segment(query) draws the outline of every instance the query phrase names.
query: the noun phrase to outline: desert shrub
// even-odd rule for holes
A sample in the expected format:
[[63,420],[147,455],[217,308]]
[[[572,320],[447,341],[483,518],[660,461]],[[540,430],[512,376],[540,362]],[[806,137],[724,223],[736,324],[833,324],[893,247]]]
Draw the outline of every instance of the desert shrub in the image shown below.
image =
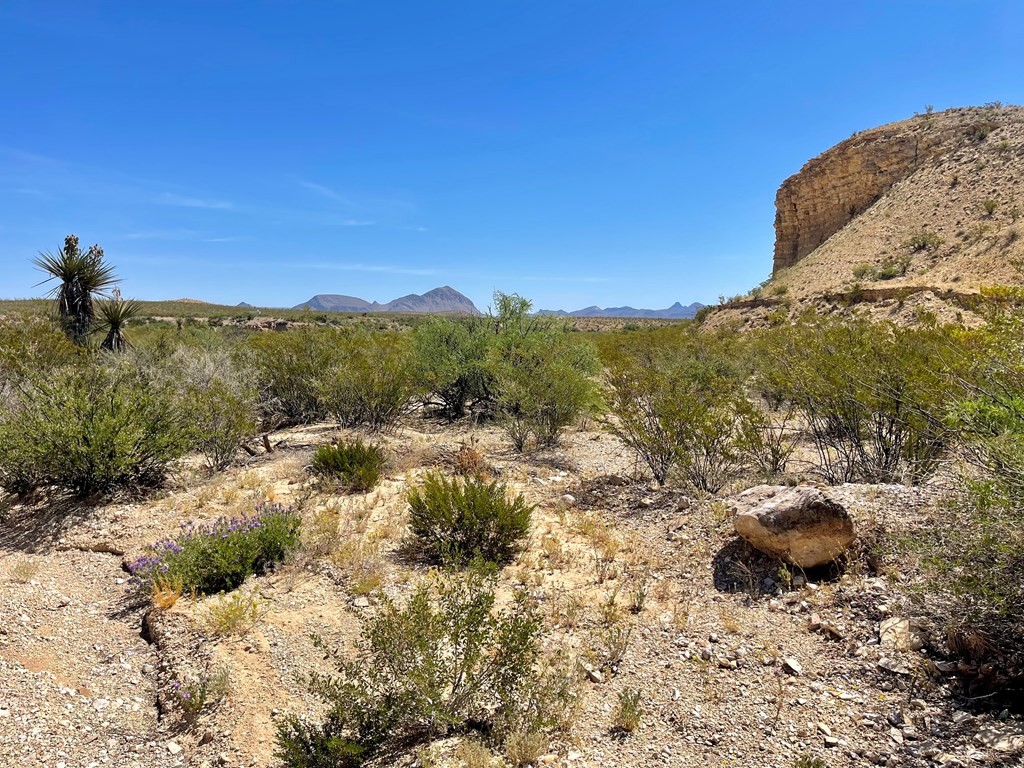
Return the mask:
[[945,419],[946,404],[956,388],[949,332],[936,328],[907,329],[855,319],[844,320],[806,318],[796,326],[767,331],[754,343],[757,350],[756,388],[770,400],[791,406],[801,415],[818,456],[818,470],[829,483],[916,481],[932,471],[953,437]]
[[401,416],[407,412],[419,386],[414,378],[408,340],[399,334],[387,333],[354,332],[338,335],[337,343],[338,359],[333,367],[323,374],[317,386],[319,396],[327,412],[345,427],[365,427],[373,431],[386,431],[394,428]]
[[921,230],[910,235],[903,245],[912,252],[929,251],[935,251],[944,243],[943,238],[937,233],[926,230]]
[[385,596],[379,612],[366,623],[356,656],[331,650],[318,640],[337,666],[335,675],[310,674],[310,689],[328,705],[325,720],[312,724],[293,716],[284,718],[278,728],[279,756],[286,766],[348,766],[394,746],[421,743],[450,734],[466,732],[470,727],[488,734],[497,745],[514,731],[538,731],[554,726],[567,700],[564,683],[554,674],[540,669],[541,616],[523,592],[517,593],[507,610],[495,612],[495,576],[478,568],[458,574],[447,574],[421,584],[402,608]]
[[915,545],[926,561],[927,588],[940,615],[949,624],[949,649],[969,662],[998,671],[992,675],[982,675],[975,682],[976,692],[1010,696],[1024,689],[1024,616],[1019,609],[1024,600],[1024,472],[1024,332],[1024,320],[1018,308],[998,309],[988,325],[963,341],[972,361],[968,390],[950,414],[953,422],[961,432],[964,458],[973,467],[963,482],[962,493],[952,496],[940,520],[916,538]]
[[244,592],[239,590],[221,598],[207,609],[206,619],[208,627],[213,634],[220,635],[244,635],[255,626],[261,616],[261,605],[255,590]]
[[215,341],[203,340],[208,346],[181,344],[171,350],[158,347],[141,357],[176,393],[179,407],[188,421],[193,448],[203,454],[208,468],[213,471],[222,470],[230,464],[242,443],[257,432],[259,416],[256,391],[251,370],[229,350],[217,345]]
[[91,362],[30,375],[20,383],[6,410],[0,412],[0,486],[19,492],[50,485],[81,495],[107,493],[120,488],[152,487],[161,484],[171,463],[185,453],[189,446],[188,429],[170,393],[136,368],[128,365],[107,366]]
[[359,440],[331,445],[323,445],[316,450],[311,461],[311,469],[314,474],[324,479],[335,482],[355,492],[365,492],[373,489],[381,478],[386,462],[386,456],[383,448],[379,445],[365,443]]
[[181,533],[173,539],[166,539],[149,546],[145,554],[128,565],[133,584],[140,590],[151,589],[156,582],[175,584],[180,591],[210,594],[235,590],[249,576],[262,574],[289,556],[299,544],[301,519],[297,511],[279,504],[261,503],[256,506],[253,513],[229,518],[223,517],[207,524],[183,524]]
[[612,731],[621,734],[631,734],[639,728],[643,714],[640,690],[625,688],[619,693],[618,703],[612,715]]
[[985,198],[981,205],[983,210],[987,216],[992,216],[998,207],[998,201],[992,198]]
[[226,667],[215,670],[211,673],[173,682],[168,692],[168,698],[171,708],[177,712],[185,726],[190,727],[196,723],[200,716],[216,709],[229,693],[231,684],[230,672]]
[[243,394],[234,392],[222,381],[215,381],[203,390],[188,389],[185,393],[193,445],[204,456],[207,466],[214,471],[221,470],[229,466],[243,441],[254,434],[257,428],[254,402]]
[[717,338],[687,332],[665,337],[654,335],[647,342],[609,355],[610,408],[619,419],[615,429],[623,440],[648,467],[658,484],[664,484],[673,470],[691,485],[702,491],[716,492],[739,474],[743,462],[737,444],[740,426],[751,410],[740,389],[742,377],[735,358]]
[[436,407],[448,419],[453,420],[463,416],[467,408],[479,403],[488,403],[492,393],[492,382],[487,366],[489,348],[492,340],[483,321],[475,318],[458,319],[438,316],[418,325],[413,334],[413,353],[417,377],[426,393],[425,401],[428,406]]
[[516,731],[509,734],[504,743],[505,756],[512,768],[524,768],[528,766],[536,765],[538,761],[550,748],[550,739],[545,733],[537,731]]
[[18,317],[10,317],[0,321],[0,406],[16,385],[34,374],[41,374],[84,359],[84,351],[69,340],[66,334],[51,320],[34,314]]
[[522,495],[510,496],[505,486],[496,481],[488,482],[482,478],[468,478],[464,480],[449,480],[436,473],[428,473],[421,487],[409,491],[410,528],[422,550],[436,561],[462,566],[477,558],[500,564],[509,562],[519,550],[529,531],[533,506],[527,504]]
[[336,330],[308,327],[283,331],[255,334],[248,340],[243,357],[245,364],[252,367],[259,396],[258,402],[263,419],[273,425],[306,423],[323,419],[329,412],[318,387],[322,374],[336,365],[340,358],[338,343],[339,334]]
[[487,368],[493,377],[497,409],[516,450],[524,451],[532,437],[539,446],[556,446],[561,430],[578,419],[597,400],[597,386],[590,377],[598,372],[599,365],[595,350],[589,342],[574,338],[565,324],[549,317],[528,315],[532,303],[520,296],[497,293],[495,297],[496,313],[491,319],[495,332]]

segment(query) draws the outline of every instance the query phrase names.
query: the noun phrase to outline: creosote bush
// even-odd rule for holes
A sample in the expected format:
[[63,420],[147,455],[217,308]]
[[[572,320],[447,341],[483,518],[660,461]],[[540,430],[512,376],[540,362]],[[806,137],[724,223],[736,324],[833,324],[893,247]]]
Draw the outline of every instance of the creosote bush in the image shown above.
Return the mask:
[[184,523],[180,534],[175,538],[162,540],[148,547],[147,552],[129,565],[133,585],[140,590],[152,590],[154,584],[173,584],[179,591],[212,594],[234,590],[250,576],[264,574],[276,564],[286,560],[299,544],[301,519],[296,509],[269,502],[256,505],[253,513],[231,518],[220,518],[209,524]]
[[464,572],[441,574],[421,584],[403,607],[385,597],[378,613],[366,623],[356,656],[335,651],[318,641],[337,667],[334,675],[309,674],[310,689],[327,704],[327,715],[317,724],[292,716],[283,719],[278,728],[279,757],[288,768],[304,768],[353,765],[391,749],[424,743],[443,736],[478,730],[498,746],[514,732],[536,732],[555,727],[572,698],[571,679],[543,668],[540,653],[542,617],[524,593],[518,593],[506,610],[495,611],[494,575],[480,566]]
[[312,472],[322,479],[336,483],[354,492],[366,492],[372,490],[380,480],[386,463],[386,456],[383,448],[379,445],[365,443],[359,440],[331,445],[324,445],[319,447],[314,454],[310,466]]
[[527,504],[522,495],[510,496],[505,486],[495,481],[489,482],[482,478],[467,478],[463,480],[449,480],[433,471],[426,476],[421,487],[412,489],[408,496],[410,508],[410,527],[419,548],[433,561],[455,565],[465,565],[478,558],[497,564],[509,563],[520,549],[529,532],[533,506]]
[[19,493],[42,487],[57,487],[81,496],[124,489],[158,486],[163,481],[171,463],[191,447],[188,427],[169,392],[136,367],[99,360],[69,366],[22,378],[8,399],[8,407],[0,412],[0,486]]

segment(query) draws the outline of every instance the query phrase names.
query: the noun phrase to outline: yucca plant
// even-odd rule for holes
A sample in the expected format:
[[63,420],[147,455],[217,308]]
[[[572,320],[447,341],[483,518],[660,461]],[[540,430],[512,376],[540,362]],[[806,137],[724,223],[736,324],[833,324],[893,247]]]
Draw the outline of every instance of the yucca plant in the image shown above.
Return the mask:
[[49,294],[56,300],[57,312],[69,337],[77,343],[84,343],[86,339],[95,316],[94,294],[103,295],[106,290],[119,282],[112,266],[104,262],[103,248],[94,244],[85,253],[81,252],[78,237],[72,234],[66,237],[64,245],[55,255],[48,252],[40,254],[33,262],[40,270],[49,275],[43,282],[60,281]]
[[141,304],[134,300],[121,298],[116,288],[115,295],[111,300],[98,302],[100,318],[95,331],[102,333],[107,332],[100,348],[114,352],[122,352],[128,349],[131,345],[125,334],[125,329],[129,320],[138,315],[141,309]]

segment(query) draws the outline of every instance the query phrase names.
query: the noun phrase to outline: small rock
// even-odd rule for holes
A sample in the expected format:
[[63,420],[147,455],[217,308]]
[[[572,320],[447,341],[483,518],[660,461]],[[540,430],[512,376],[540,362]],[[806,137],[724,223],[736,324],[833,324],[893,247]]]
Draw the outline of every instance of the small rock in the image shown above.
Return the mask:
[[999,751],[1008,752],[1013,752],[1024,750],[1024,727],[1017,725],[992,725],[981,728],[975,736],[975,742],[982,746]]
[[179,754],[182,750],[182,747],[174,741],[170,741],[165,744],[167,749],[170,754],[175,755]]
[[793,657],[787,657],[783,662],[783,668],[789,673],[798,676],[802,674],[802,667],[798,661]]
[[576,498],[572,495],[567,493],[562,496],[562,501],[567,505],[571,506],[575,504]]
[[828,748],[836,748],[839,744],[839,738],[829,736],[824,738],[824,745]]
[[364,596],[355,598],[353,603],[355,607],[366,608],[370,606],[370,600]]

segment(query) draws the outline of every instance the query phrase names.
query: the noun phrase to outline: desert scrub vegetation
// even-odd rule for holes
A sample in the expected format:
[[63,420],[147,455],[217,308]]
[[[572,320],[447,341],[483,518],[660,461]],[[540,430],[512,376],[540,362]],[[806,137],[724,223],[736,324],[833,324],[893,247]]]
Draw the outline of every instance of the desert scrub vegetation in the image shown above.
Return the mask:
[[489,319],[495,335],[489,355],[489,367],[495,382],[497,412],[514,447],[522,452],[532,440],[542,448],[556,445],[563,428],[572,424],[587,410],[594,407],[598,400],[598,388],[592,377],[598,373],[600,365],[595,348],[587,341],[574,338],[565,324],[552,318],[530,315],[531,303],[520,295],[495,293],[495,312]]
[[974,692],[1004,698],[1024,690],[1024,620],[1020,607],[1024,601],[1024,453],[1024,335],[1024,318],[1019,309],[995,304],[986,325],[963,341],[972,350],[973,366],[964,376],[965,384],[949,416],[961,436],[960,452],[966,466],[960,492],[950,496],[943,518],[916,537],[910,548],[925,561],[927,605],[923,606],[947,626],[949,650],[975,666]]
[[478,318],[460,318],[438,317],[429,319],[413,331],[413,352],[416,375],[422,386],[424,406],[437,411],[450,421],[458,419],[479,405],[488,407],[493,397],[493,378],[488,367],[488,358],[492,337],[485,322]]
[[363,427],[376,432],[389,431],[396,427],[399,420],[410,408],[419,385],[414,376],[408,336],[393,333],[356,331],[340,332],[334,342],[335,359],[332,366],[320,375],[316,386],[320,399],[328,415],[344,427]]
[[319,446],[311,459],[310,469],[317,477],[353,492],[366,492],[372,490],[378,483],[383,473],[387,460],[383,447],[377,444],[369,444],[359,440]]
[[499,748],[514,733],[540,733],[557,727],[574,696],[574,678],[541,663],[542,617],[524,592],[517,593],[505,611],[495,611],[495,578],[492,571],[476,568],[455,574],[439,573],[421,583],[401,608],[385,596],[377,614],[366,623],[355,657],[329,648],[321,639],[317,642],[328,654],[337,670],[332,674],[310,673],[309,689],[326,703],[327,715],[318,723],[292,716],[284,717],[278,727],[279,758],[288,768],[357,765],[366,759],[452,734],[478,732]]
[[132,584],[140,593],[167,585],[180,593],[213,594],[233,591],[250,576],[264,574],[275,565],[287,559],[299,544],[301,519],[297,510],[278,504],[266,502],[255,505],[253,512],[234,517],[223,517],[206,524],[184,523],[178,536],[159,541],[149,546],[145,554],[128,565]]
[[427,473],[421,486],[413,489],[408,494],[410,525],[416,547],[430,560],[451,565],[466,565],[478,559],[497,564],[509,563],[520,550],[529,532],[533,507],[520,495],[511,496],[505,485],[479,477],[449,480],[439,473]]
[[606,350],[610,407],[618,420],[616,432],[646,466],[659,484],[664,484],[673,473],[698,490],[710,493],[717,492],[740,474],[744,463],[738,440],[751,411],[742,390],[742,360],[728,348],[729,342],[723,338],[684,329],[652,336],[644,341]]
[[926,230],[921,230],[911,234],[904,242],[904,247],[911,252],[934,251],[941,247],[944,241],[942,237],[937,233]]
[[800,416],[817,456],[816,469],[827,482],[915,482],[931,473],[955,437],[946,420],[947,404],[956,392],[959,360],[950,331],[938,328],[904,328],[857,319],[807,318],[793,326],[775,329],[752,339],[755,367],[753,385],[767,401],[793,408]]
[[887,259],[878,265],[862,264],[855,266],[852,270],[853,277],[859,280],[883,281],[905,276],[912,262],[910,257],[905,256],[894,259]]
[[190,450],[191,436],[183,414],[175,407],[173,394],[138,367],[109,360],[88,360],[83,363],[24,375],[7,395],[7,408],[0,412],[0,485],[18,493],[44,487],[58,488],[82,496],[128,488],[154,487],[163,481],[172,462]]

